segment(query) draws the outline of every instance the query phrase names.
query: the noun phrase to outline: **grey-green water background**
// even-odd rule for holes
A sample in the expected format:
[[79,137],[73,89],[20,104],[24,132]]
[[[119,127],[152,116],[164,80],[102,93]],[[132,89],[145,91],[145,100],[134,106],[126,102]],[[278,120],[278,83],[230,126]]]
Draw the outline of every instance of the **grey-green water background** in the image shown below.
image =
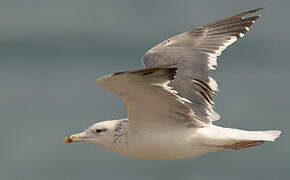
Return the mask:
[[[167,0],[160,1],[152,0],[141,1],[133,0],[79,0],[0,0],[0,180],[41,180],[116,179],[120,180],[137,179],[175,179],[221,179],[225,180],[230,179],[288,179],[290,174],[289,152],[290,124],[289,114],[290,100],[289,96],[290,82],[289,34],[290,28],[289,0],[243,0],[239,1],[227,0],[212,1],[206,0],[183,0],[179,1]],[[82,131],[97,121],[126,117],[126,109],[120,100],[109,92],[96,86],[95,81],[96,77],[117,71],[142,68],[141,59],[143,53],[158,42],[174,35],[206,23],[250,9],[263,7],[262,16],[247,35],[225,51],[219,59],[219,69],[213,73],[219,84],[220,93],[216,98],[216,109],[222,116],[221,120],[214,124],[253,130],[282,129],[282,136],[274,143],[266,143],[259,147],[235,151],[226,150],[190,159],[180,160],[145,160],[126,158],[114,152],[86,144],[64,144],[63,139],[66,134]]]

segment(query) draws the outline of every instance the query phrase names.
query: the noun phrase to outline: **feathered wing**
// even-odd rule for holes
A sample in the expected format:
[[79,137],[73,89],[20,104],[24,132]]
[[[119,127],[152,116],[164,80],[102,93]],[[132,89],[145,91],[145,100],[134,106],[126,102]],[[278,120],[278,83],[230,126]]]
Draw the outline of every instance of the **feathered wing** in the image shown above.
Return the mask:
[[187,101],[175,94],[174,90],[167,86],[174,78],[177,68],[166,66],[145,69],[134,71],[122,72],[103,77],[97,80],[97,85],[98,85],[111,91],[123,100],[127,107],[128,111],[129,126],[133,128],[137,128],[141,126],[143,130],[147,128],[153,129],[156,128],[173,127],[181,125],[190,125],[202,126],[207,125],[203,122],[195,119],[194,114],[190,108],[183,102]]
[[209,70],[213,70],[217,64],[217,58],[225,48],[243,36],[249,29],[249,27],[261,16],[252,16],[245,18],[244,16],[254,13],[262,9],[256,9],[222,19],[213,23],[202,26],[194,30],[186,32],[166,40],[147,51],[143,58],[143,62],[146,67],[153,67],[166,64],[177,63],[178,71],[177,69],[176,79],[169,84],[173,89],[177,91],[179,96],[187,99],[192,102],[190,103],[185,102],[192,110],[199,120],[208,123],[219,119],[219,115],[213,110],[213,105],[212,94],[219,89],[217,89],[217,84],[214,79],[209,76]]

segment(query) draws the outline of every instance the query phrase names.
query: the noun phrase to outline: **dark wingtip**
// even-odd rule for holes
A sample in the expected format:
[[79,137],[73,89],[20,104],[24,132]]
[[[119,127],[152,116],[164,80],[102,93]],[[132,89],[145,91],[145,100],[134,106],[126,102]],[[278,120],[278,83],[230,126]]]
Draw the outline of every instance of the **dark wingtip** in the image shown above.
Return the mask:
[[[242,12],[243,13],[236,14],[232,16],[224,18],[223,18],[212,23],[210,23],[206,25],[202,26],[203,27],[208,27],[213,26],[217,24],[232,20],[232,19],[241,18],[246,16],[250,14],[252,14],[265,8],[257,8],[255,9],[254,9]],[[257,17],[261,17],[259,16],[254,16]]]
[[167,69],[169,73],[169,80],[171,81],[175,79],[175,74],[176,76],[177,70],[179,68],[175,67],[170,67],[172,68],[167,68]]
[[263,8],[258,8],[248,11],[248,13],[252,13],[265,9]]
[[116,72],[111,75],[113,76],[123,74],[127,72],[128,71],[124,71],[122,72]]
[[249,10],[242,13],[238,14],[238,16],[242,16],[254,13],[264,9],[265,8],[257,8],[255,9]]
[[155,72],[161,71],[160,72],[164,71],[163,72],[162,75],[160,74],[157,76],[163,77],[171,81],[175,79],[176,72],[178,68],[174,66],[176,64],[169,64],[165,65],[149,68],[142,69],[133,71],[129,71],[128,73],[135,74],[140,74],[144,76],[155,76]]
[[171,81],[175,79],[176,72],[177,74],[177,68],[178,70],[177,65],[177,63],[170,63],[172,64],[168,64],[160,66],[157,68],[164,69],[168,72],[170,82]]

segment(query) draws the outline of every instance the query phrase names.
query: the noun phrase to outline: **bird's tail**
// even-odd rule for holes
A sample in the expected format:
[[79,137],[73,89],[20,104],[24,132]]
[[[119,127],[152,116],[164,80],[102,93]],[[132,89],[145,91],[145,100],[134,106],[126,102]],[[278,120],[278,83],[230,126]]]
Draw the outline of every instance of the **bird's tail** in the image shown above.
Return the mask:
[[236,129],[230,129],[231,131],[231,136],[230,138],[238,140],[257,141],[275,141],[275,139],[279,137],[281,133],[282,132],[277,130],[265,131],[248,131]]
[[226,148],[235,149],[240,149],[259,145],[263,143],[265,141],[271,141],[271,142],[275,141],[275,139],[279,137],[281,133],[282,132],[278,130],[264,131],[249,131],[237,129],[225,128],[215,126],[215,134],[219,134],[219,135],[218,139],[220,139],[219,143],[222,147]]

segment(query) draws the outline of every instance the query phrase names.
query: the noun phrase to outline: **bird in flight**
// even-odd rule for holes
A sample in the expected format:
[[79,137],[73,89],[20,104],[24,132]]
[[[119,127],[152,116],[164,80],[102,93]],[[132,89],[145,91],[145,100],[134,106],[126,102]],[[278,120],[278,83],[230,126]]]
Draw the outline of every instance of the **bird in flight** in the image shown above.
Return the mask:
[[212,123],[221,117],[213,109],[214,102],[212,97],[218,90],[216,81],[209,74],[210,70],[214,70],[217,65],[217,58],[225,48],[233,43],[244,35],[260,16],[252,14],[262,9],[259,8],[231,16],[180,34],[162,42],[146,52],[142,59],[145,69],[115,73],[97,79],[97,85],[109,90],[123,100],[128,110],[128,119],[110,120],[97,123],[80,133],[70,135],[65,138],[66,143],[78,142],[82,141],[100,146],[112,150],[129,157],[148,159],[177,159],[188,158],[224,149],[232,149],[237,150],[259,145],[266,141],[273,141],[280,135],[282,131],[249,131],[216,126]]

